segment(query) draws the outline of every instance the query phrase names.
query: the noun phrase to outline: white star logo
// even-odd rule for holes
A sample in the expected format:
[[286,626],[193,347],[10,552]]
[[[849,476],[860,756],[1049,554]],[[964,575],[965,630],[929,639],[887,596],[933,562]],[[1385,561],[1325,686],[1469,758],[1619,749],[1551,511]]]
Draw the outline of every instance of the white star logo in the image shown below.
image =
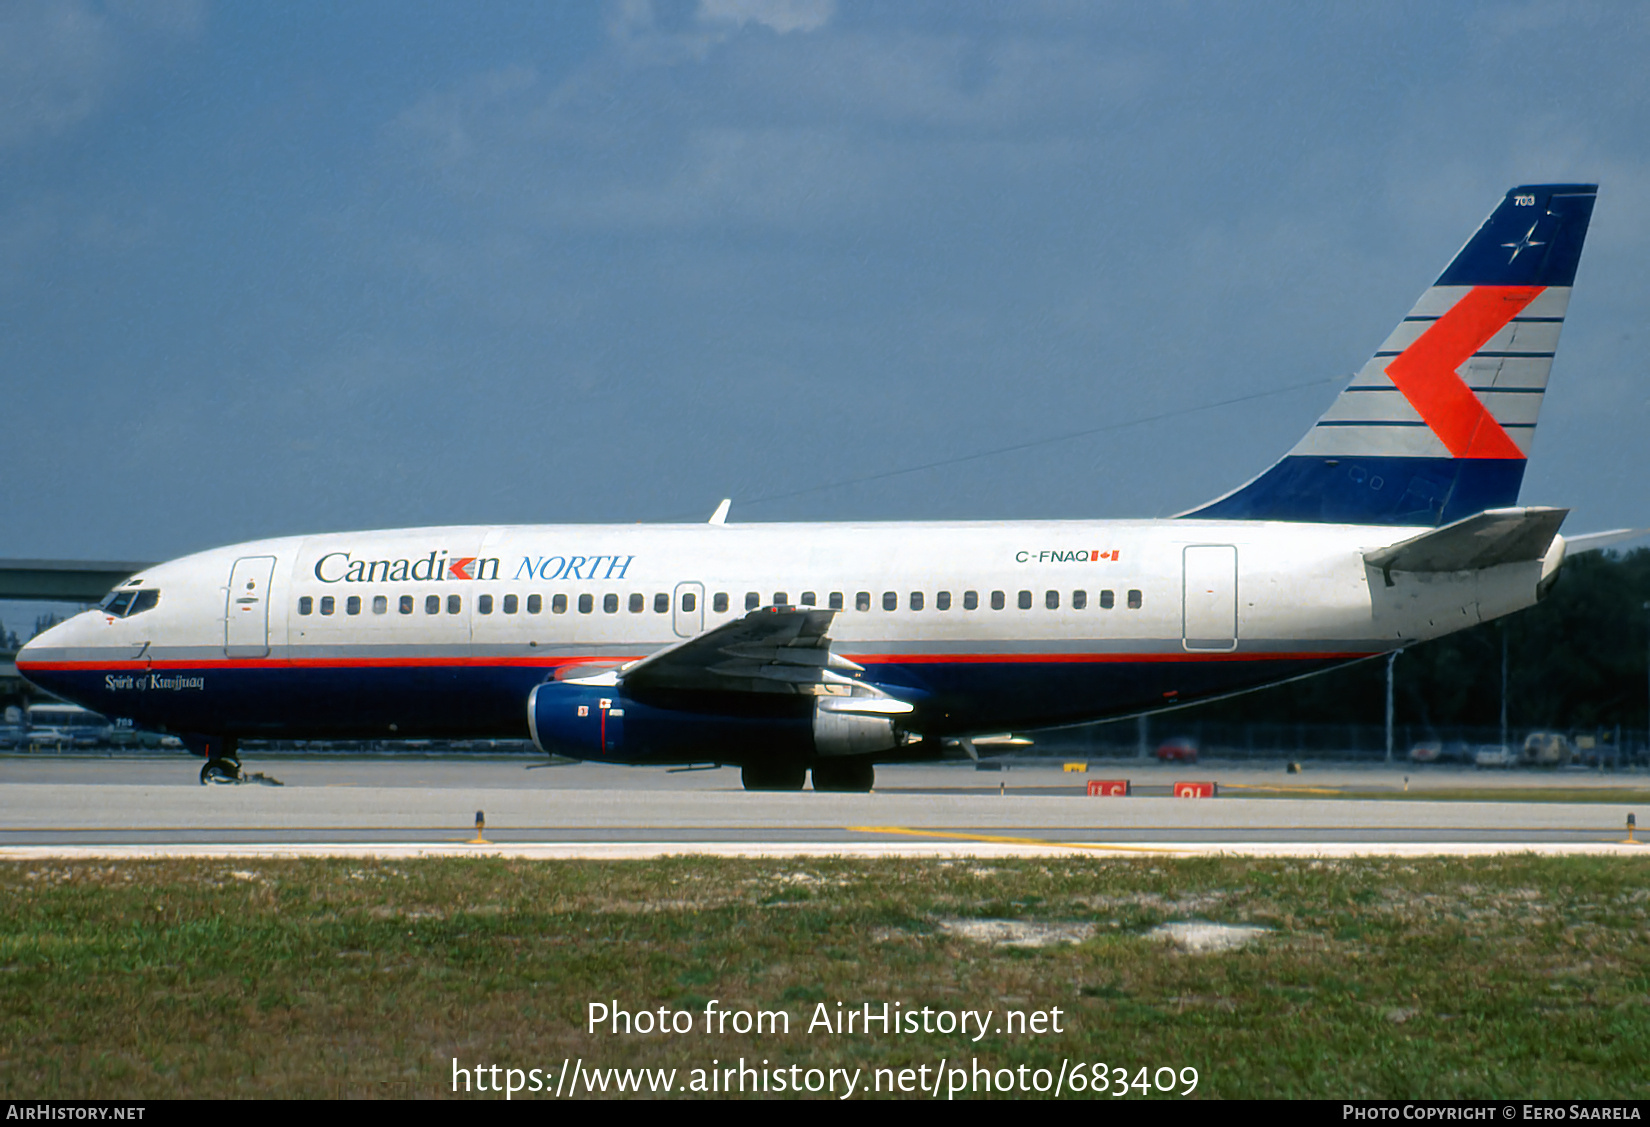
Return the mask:
[[1505,248],[1511,248],[1513,253],[1509,259],[1509,264],[1514,261],[1522,250],[1544,245],[1544,241],[1536,241],[1531,239],[1537,224],[1533,224],[1525,235],[1515,242],[1500,244]]

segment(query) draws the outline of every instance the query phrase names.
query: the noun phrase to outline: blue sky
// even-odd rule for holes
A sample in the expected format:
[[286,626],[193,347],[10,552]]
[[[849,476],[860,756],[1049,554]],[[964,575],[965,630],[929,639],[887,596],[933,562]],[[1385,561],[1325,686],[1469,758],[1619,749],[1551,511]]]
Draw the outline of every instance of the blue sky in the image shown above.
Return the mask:
[[[1650,378],[1650,6],[1628,3],[1281,5],[698,0],[686,3],[222,5],[196,0],[14,0],[0,9],[0,371],[6,392],[3,556],[157,559],[262,535],[436,523],[702,519],[730,495],[734,520],[1168,516],[1261,471],[1303,433],[1510,185],[1596,179],[1602,189],[1523,498],[1575,507],[1570,532],[1648,522]],[[839,488],[818,487],[1019,444],[1022,449]]]

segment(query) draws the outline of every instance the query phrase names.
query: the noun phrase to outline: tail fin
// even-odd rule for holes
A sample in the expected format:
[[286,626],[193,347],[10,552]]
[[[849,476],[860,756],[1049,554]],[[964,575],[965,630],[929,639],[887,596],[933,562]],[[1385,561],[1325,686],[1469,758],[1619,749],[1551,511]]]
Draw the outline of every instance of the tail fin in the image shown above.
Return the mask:
[[1283,459],[1248,484],[1182,517],[1367,524],[1442,525],[1483,510],[1516,505],[1544,391],[1595,199],[1596,185],[1538,185],[1513,188],[1315,426]]

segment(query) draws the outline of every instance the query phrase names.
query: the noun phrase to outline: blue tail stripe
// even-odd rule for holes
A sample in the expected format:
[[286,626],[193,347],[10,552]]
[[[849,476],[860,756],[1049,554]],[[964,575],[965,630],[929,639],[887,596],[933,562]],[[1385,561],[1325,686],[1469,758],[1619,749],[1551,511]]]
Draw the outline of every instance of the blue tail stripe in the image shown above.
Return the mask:
[[1324,457],[1288,456],[1240,490],[1183,516],[1188,518],[1289,521],[1352,524],[1441,525],[1492,508],[1515,506],[1526,464],[1523,459],[1467,459],[1392,457]]

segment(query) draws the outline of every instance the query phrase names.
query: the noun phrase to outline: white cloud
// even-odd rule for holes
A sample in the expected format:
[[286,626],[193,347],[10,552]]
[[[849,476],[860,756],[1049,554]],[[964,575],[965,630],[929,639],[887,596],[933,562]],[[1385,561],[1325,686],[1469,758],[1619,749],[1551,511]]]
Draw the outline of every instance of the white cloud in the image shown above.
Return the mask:
[[148,61],[157,46],[197,35],[204,20],[200,0],[157,0],[153,3],[114,3],[102,8],[79,0],[13,0],[0,6],[0,148],[67,131],[96,111],[135,65]]
[[700,0],[698,17],[703,21],[714,23],[732,23],[742,28],[747,23],[759,24],[782,34],[817,31],[832,19],[835,9],[834,0]]

